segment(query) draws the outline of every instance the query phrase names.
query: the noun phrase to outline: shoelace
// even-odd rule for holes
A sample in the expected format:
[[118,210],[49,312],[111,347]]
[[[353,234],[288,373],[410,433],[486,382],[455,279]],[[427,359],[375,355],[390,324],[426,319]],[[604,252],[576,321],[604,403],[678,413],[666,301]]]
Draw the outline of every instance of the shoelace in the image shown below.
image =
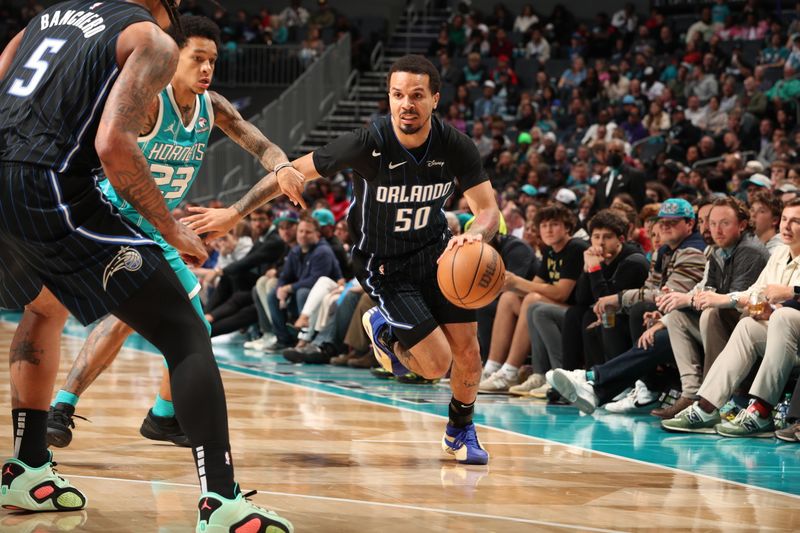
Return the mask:
[[471,445],[474,447],[478,448],[480,447],[478,442],[476,433],[474,431],[470,431],[469,426],[457,434],[454,440],[454,444],[460,444]]
[[63,411],[55,410],[53,413],[53,418],[58,422],[62,424],[71,428],[75,428],[75,424],[72,418],[78,418],[91,423],[91,422],[88,418],[75,414],[69,415]]

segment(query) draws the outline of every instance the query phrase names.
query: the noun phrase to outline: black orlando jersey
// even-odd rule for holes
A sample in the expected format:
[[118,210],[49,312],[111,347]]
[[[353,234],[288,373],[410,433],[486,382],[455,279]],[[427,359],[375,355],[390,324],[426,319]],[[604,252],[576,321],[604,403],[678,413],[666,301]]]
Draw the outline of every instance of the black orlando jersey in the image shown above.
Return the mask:
[[330,176],[343,169],[352,168],[354,172],[354,198],[347,216],[355,250],[378,259],[389,259],[405,257],[428,247],[442,245],[450,236],[443,208],[446,201],[454,192],[457,180],[463,192],[487,180],[478,151],[471,139],[433,116],[431,132],[424,144],[410,151],[400,144],[393,130],[391,119],[388,115],[366,127],[342,136],[313,153],[314,166],[321,175]]
[[77,0],[60,3],[44,10],[31,20],[27,27],[10,68],[0,83],[0,161],[38,165],[60,173],[89,174],[100,165],[94,146],[96,132],[108,93],[119,73],[116,56],[116,41],[122,30],[133,23],[155,20],[143,6],[119,0],[102,1]]

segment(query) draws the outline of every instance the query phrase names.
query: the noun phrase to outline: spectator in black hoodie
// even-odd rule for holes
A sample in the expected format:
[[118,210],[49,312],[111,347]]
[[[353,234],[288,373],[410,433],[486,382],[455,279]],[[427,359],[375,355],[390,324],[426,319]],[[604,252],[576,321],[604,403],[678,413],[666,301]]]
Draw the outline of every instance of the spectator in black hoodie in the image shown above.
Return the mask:
[[599,211],[590,221],[588,225],[592,246],[584,251],[584,271],[577,281],[575,292],[575,303],[567,312],[565,319],[565,331],[580,331],[582,335],[563,335],[564,368],[569,370],[586,367],[604,362],[606,358],[612,358],[628,347],[616,348],[609,342],[607,349],[600,349],[605,331],[628,326],[622,321],[607,329],[608,323],[601,326],[589,328],[597,319],[592,307],[599,298],[628,289],[641,287],[648,275],[649,265],[639,245],[626,241],[628,225],[622,214],[611,209]]

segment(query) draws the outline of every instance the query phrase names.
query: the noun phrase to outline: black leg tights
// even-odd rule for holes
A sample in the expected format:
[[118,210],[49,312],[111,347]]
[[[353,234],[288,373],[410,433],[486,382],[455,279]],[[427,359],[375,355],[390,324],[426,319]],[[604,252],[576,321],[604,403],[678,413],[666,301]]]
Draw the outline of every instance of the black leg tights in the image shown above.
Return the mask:
[[119,306],[113,314],[131,327],[160,350],[166,359],[170,372],[170,380],[176,415],[181,426],[192,444],[202,491],[211,491],[232,498],[234,489],[233,468],[230,452],[225,394],[219,370],[214,359],[209,336],[205,326],[191,304],[185,290],[165,260],[140,290]]

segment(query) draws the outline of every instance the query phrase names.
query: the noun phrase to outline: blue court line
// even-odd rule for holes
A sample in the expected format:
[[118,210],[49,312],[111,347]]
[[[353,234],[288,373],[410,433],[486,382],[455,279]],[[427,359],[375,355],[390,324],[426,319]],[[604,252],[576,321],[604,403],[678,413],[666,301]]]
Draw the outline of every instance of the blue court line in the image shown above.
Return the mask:
[[[476,407],[475,422],[492,428],[642,462],[792,495],[800,497],[800,445],[782,442],[775,439],[728,439],[716,436],[666,433],[660,428],[658,420],[648,415],[617,415],[600,410],[591,416],[583,415],[571,406],[548,405],[531,399],[494,395],[480,395]],[[214,350],[220,368],[261,378],[265,378],[373,403],[441,416],[446,416],[451,393],[446,385],[405,385],[375,378],[368,371],[324,365],[292,365],[276,354],[251,355],[238,346],[215,346]],[[126,341],[126,347],[156,354],[157,350],[136,334]],[[71,319],[64,333],[84,339],[88,331]],[[0,313],[0,320],[17,323],[20,314]]]

